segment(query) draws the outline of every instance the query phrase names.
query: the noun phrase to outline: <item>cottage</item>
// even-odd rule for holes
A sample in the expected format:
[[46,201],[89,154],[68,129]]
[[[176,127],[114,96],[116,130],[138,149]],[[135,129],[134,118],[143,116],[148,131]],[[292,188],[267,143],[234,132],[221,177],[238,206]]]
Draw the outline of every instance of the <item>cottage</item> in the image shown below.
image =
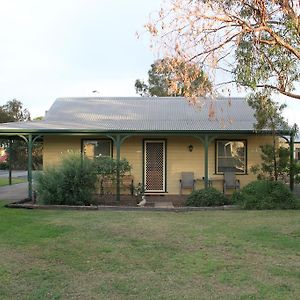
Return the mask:
[[[60,98],[55,101],[43,120],[24,122],[8,123],[0,125],[0,136],[5,137],[19,136],[27,141],[30,154],[32,149],[32,143],[38,138],[42,137],[44,142],[43,157],[44,167],[59,163],[62,154],[70,150],[81,152],[91,158],[101,155],[111,156],[117,159],[126,158],[132,166],[132,174],[135,184],[143,183],[147,194],[178,195],[182,193],[190,193],[191,189],[183,187],[180,183],[183,175],[189,173],[196,188],[208,187],[210,184],[219,189],[223,188],[224,172],[229,169],[233,170],[242,187],[256,178],[249,170],[251,166],[260,163],[260,145],[272,142],[269,130],[258,132],[254,129],[255,120],[253,111],[243,98],[218,98],[212,101],[204,99],[202,107],[189,104],[187,100],[179,97],[153,98],[132,97],[124,98],[106,98]],[[29,193],[31,198],[31,158],[29,154]],[[116,188],[116,196],[120,196],[120,183]],[[289,132],[278,132],[284,134]]]

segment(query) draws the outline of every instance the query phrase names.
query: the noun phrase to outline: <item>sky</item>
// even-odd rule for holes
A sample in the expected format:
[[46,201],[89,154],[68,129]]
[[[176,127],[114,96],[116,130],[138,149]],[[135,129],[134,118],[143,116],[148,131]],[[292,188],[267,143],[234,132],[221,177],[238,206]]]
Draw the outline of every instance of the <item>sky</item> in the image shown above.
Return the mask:
[[[157,56],[150,48],[149,37],[145,32],[140,39],[136,39],[136,31],[143,32],[143,26],[149,19],[149,14],[160,9],[161,0],[25,0],[0,0],[1,5],[0,16],[0,106],[15,98],[21,101],[30,112],[33,117],[42,116],[48,110],[55,99],[60,97],[103,96],[137,96],[134,87],[134,83],[137,78],[146,79],[148,69]],[[281,97],[287,103],[286,116],[291,124],[297,122],[300,126],[300,101]],[[94,89],[99,92],[93,94]]]
[[[146,78],[147,72],[156,55],[150,50],[148,37],[145,33],[140,40],[136,38],[136,31],[142,32],[151,12],[159,9],[161,1],[157,0],[146,1],[140,0],[49,0],[0,0],[1,4],[0,17],[0,42],[0,105],[14,98],[20,100],[33,116],[43,115],[56,98],[67,96],[135,96],[134,81],[138,78]],[[93,94],[94,89],[100,93]]]

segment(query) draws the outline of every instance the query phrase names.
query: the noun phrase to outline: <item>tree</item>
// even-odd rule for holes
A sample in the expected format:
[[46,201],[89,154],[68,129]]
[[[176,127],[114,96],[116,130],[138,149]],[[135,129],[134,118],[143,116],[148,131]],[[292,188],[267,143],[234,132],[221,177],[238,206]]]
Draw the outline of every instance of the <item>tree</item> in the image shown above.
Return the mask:
[[[259,88],[271,90],[293,98],[300,99],[300,93],[294,90],[295,84],[299,81],[300,67],[300,3],[296,0],[168,0],[162,8],[156,18],[145,25],[146,29],[152,36],[152,44],[162,52],[177,59],[197,64],[217,83],[220,77],[229,79],[218,83],[221,85],[225,83],[235,83],[240,86],[255,90]],[[184,84],[191,82],[191,78],[185,77]]]
[[[28,110],[23,108],[22,102],[16,99],[12,99],[14,100],[6,101],[8,102],[0,107],[0,123],[11,122],[26,121],[30,121],[31,118]],[[26,143],[20,139],[14,139],[11,143],[11,147],[9,155],[11,155],[12,159],[12,167],[15,169],[26,169],[27,165],[27,158],[28,156]],[[42,142],[38,141],[33,145],[33,165],[34,169],[39,169],[42,165]],[[0,142],[7,150],[9,146],[7,140],[2,140]]]
[[23,103],[17,100],[18,99],[14,99],[9,101],[5,104],[6,105],[0,106],[0,123],[10,122],[23,121],[29,121],[30,119],[30,114],[28,110],[27,109],[23,109]]
[[280,177],[282,178],[289,173],[289,152],[288,150],[278,146],[277,140],[278,142],[277,130],[288,130],[289,128],[287,123],[284,119],[282,113],[286,105],[273,102],[270,97],[270,92],[262,91],[251,95],[248,100],[249,105],[255,110],[255,117],[257,121],[254,127],[258,130],[266,129],[271,131],[272,135],[272,145],[265,145],[261,146],[262,154],[262,162],[261,166],[255,166],[251,169],[254,173],[258,173],[260,178],[263,178],[265,172],[268,174],[268,178],[277,181]]
[[[156,96],[160,97],[171,96],[203,96],[211,91],[211,84],[204,72],[197,65],[193,63],[171,58],[163,58],[155,61],[148,72],[148,85],[139,79],[136,80],[135,85],[136,92],[142,96]],[[185,84],[184,77],[189,76],[191,82]]]
[[276,148],[275,149],[273,145],[268,144],[260,146],[261,150],[261,156],[262,162],[261,164],[252,166],[250,169],[254,174],[256,174],[258,179],[263,180],[268,179],[266,180],[279,181],[277,180],[287,181],[290,170],[290,152],[288,148],[280,147]]

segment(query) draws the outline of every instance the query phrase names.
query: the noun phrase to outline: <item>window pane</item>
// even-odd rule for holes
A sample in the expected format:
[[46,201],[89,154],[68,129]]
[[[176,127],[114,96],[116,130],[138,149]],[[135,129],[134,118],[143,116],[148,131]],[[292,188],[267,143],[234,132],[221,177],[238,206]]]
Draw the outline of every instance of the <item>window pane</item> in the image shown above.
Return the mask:
[[84,140],[83,143],[83,149],[84,153],[88,158],[92,158],[102,156],[111,156],[111,141],[109,140]]
[[300,148],[296,148],[295,151],[295,158],[296,160],[300,160]]
[[217,172],[224,172],[225,169],[232,168],[234,169],[236,173],[245,173],[245,141],[217,141]]

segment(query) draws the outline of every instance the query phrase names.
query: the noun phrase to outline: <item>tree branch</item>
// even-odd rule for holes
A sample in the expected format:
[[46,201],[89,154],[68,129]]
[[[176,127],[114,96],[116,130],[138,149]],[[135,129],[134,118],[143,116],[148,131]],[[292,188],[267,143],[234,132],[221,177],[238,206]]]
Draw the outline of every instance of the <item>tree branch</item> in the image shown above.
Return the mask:
[[297,99],[300,99],[300,95],[296,94],[286,91],[285,90],[275,86],[267,84],[262,84],[264,85],[258,85],[255,87],[260,88],[269,88],[275,90],[276,90],[282,94],[289,97]]

